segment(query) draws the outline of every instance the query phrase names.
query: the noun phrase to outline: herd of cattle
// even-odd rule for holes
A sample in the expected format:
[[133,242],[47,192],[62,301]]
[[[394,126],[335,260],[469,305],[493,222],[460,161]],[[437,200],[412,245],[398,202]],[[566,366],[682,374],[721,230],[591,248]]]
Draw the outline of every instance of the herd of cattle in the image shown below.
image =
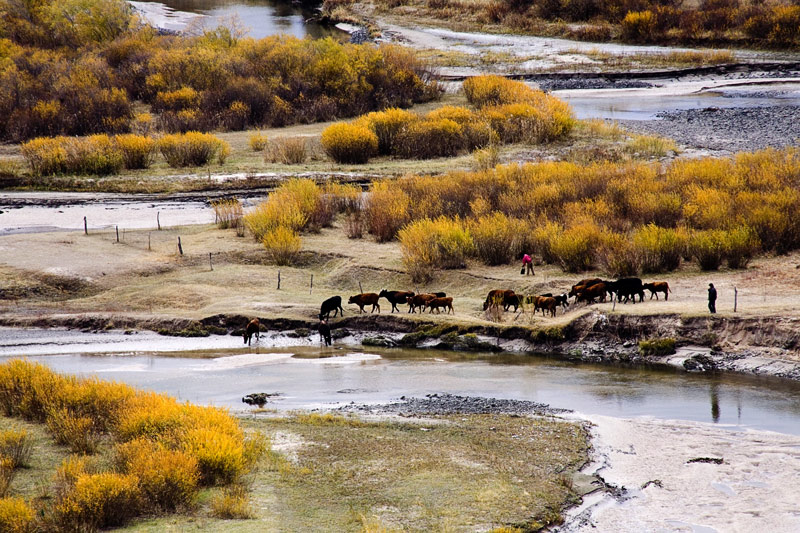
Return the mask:
[[[572,286],[571,290],[567,293],[556,295],[549,293],[538,295],[527,295],[517,294],[512,290],[497,289],[489,292],[483,304],[483,310],[503,308],[506,312],[513,306],[515,312],[532,304],[534,314],[541,309],[543,316],[547,313],[555,317],[557,308],[568,309],[572,297],[575,304],[583,302],[589,304],[604,302],[610,297],[612,301],[636,303],[636,297],[643,301],[646,289],[650,291],[650,300],[655,296],[658,300],[658,293],[663,293],[667,301],[670,290],[667,282],[643,283],[641,279],[630,277],[613,281],[597,278],[585,279]],[[391,303],[391,312],[400,311],[398,305],[408,305],[408,312],[415,314],[416,310],[440,313],[441,308],[450,313],[454,313],[452,297],[448,297],[444,292],[418,294],[408,291],[391,291],[383,290],[379,293],[362,293],[350,297],[347,303],[357,305],[361,313],[365,312],[365,306],[371,306],[371,312],[380,312],[380,299],[384,298]],[[341,296],[333,296],[322,303],[319,316],[320,321],[343,313]]]

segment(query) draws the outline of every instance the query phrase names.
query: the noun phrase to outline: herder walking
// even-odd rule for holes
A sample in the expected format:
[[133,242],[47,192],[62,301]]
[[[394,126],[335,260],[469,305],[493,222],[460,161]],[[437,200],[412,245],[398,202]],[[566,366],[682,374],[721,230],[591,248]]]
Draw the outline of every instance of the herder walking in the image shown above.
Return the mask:
[[716,313],[716,307],[717,291],[714,286],[713,283],[709,283],[708,294],[708,306],[709,310],[712,314]]

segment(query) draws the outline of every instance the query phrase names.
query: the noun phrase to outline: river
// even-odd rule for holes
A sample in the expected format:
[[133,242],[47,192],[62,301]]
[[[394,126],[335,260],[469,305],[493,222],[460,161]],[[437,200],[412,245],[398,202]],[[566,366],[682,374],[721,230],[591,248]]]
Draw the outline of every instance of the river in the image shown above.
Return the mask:
[[60,372],[83,375],[93,375],[175,395],[181,399],[240,410],[246,408],[240,397],[253,392],[281,393],[269,406],[282,410],[305,408],[328,408],[347,403],[385,403],[402,397],[439,393],[530,400],[586,414],[619,417],[647,417],[711,423],[730,429],[757,429],[800,435],[800,383],[779,379],[737,375],[701,375],[662,369],[630,368],[571,363],[540,355],[506,354],[467,354],[430,350],[376,349],[341,344],[334,349],[319,348],[314,343],[293,347],[242,347],[240,337],[219,336],[197,339],[165,337],[149,332],[82,333],[77,331],[0,329],[0,358],[27,356]]

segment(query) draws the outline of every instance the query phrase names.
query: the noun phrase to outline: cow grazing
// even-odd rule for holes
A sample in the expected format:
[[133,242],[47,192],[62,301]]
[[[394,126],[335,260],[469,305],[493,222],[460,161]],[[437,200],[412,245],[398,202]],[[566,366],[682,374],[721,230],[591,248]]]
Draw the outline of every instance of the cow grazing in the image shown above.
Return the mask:
[[654,295],[658,301],[658,293],[663,291],[666,300],[668,300],[668,293],[671,291],[667,282],[653,282],[643,284],[643,289],[649,290],[651,294],[650,299],[652,299]]
[[436,295],[431,293],[432,294],[419,294],[412,296],[407,296],[407,302],[409,306],[408,312],[415,313],[415,310],[418,306],[422,312],[424,312],[428,301],[437,297]]
[[583,289],[577,296],[576,303],[578,302],[585,301],[590,304],[595,303],[596,298],[601,302],[605,302],[606,298],[606,284],[601,282],[602,283],[597,283]]
[[455,313],[452,305],[453,297],[445,297],[443,298],[434,298],[428,301],[427,305],[431,314],[435,308],[438,314],[440,312],[438,308],[444,308],[448,310],[448,313]]
[[573,297],[577,298],[580,292],[586,288],[603,281],[599,278],[592,278],[588,279],[584,279],[573,285],[569,293],[568,292],[568,297]]
[[534,316],[538,309],[541,309],[544,317],[546,311],[550,312],[551,316],[555,318],[557,305],[555,297],[536,296],[534,303]]
[[358,305],[361,313],[363,313],[365,305],[372,305],[372,309],[371,312],[375,312],[376,308],[379,314],[380,312],[379,299],[379,295],[375,293],[363,293],[349,297],[348,303]]
[[622,301],[623,296],[626,300],[622,303],[627,303],[630,299],[635,305],[636,301],[636,295],[640,296],[640,302],[642,302],[644,297],[644,291],[642,282],[640,278],[623,278],[619,279],[615,282],[615,286],[617,297],[617,301]]
[[414,296],[415,293],[410,291],[388,291],[384,289],[379,293],[379,297],[386,298],[390,302],[392,307],[391,312],[398,311],[397,304],[407,303],[407,298],[410,296]]
[[562,294],[554,296],[555,301],[556,299],[557,305],[559,305],[564,309],[568,309],[569,305],[568,297],[566,293],[562,293]]
[[326,321],[329,317],[332,310],[335,318],[341,311],[341,316],[343,316],[343,310],[341,306],[342,301],[341,296],[334,296],[327,299],[322,302],[319,315],[319,319],[321,320],[325,319]]
[[253,335],[258,340],[260,337],[260,323],[258,318],[254,318],[248,323],[246,327],[243,335],[245,344],[250,345]]
[[504,302],[507,297],[509,298],[515,294],[513,290],[508,290],[496,289],[489,292],[486,299],[483,304],[483,309],[484,311],[491,307],[498,307]]

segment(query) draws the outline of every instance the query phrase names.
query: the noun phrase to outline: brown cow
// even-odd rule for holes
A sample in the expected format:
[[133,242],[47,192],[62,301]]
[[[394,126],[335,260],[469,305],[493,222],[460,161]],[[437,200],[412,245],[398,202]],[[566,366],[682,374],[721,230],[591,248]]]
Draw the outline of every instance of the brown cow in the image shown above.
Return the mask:
[[590,279],[584,279],[572,286],[571,290],[568,294],[568,297],[577,297],[580,292],[584,289],[602,281],[600,278],[592,278]]
[[435,308],[438,314],[440,312],[439,309],[441,307],[448,309],[448,313],[452,312],[454,315],[454,310],[452,305],[453,297],[445,297],[443,298],[434,298],[428,301],[427,305],[430,310],[429,312],[432,313]]
[[543,316],[545,316],[545,311],[549,311],[554,318],[556,314],[557,303],[556,299],[552,297],[537,296],[534,301],[534,316],[537,309],[542,309]]
[[606,284],[601,282],[602,283],[597,283],[590,286],[586,287],[578,293],[576,303],[578,302],[585,301],[590,304],[595,303],[595,299],[599,299],[601,303],[604,303],[606,299],[606,294],[607,288]]
[[392,307],[391,312],[398,311],[397,304],[406,303],[409,296],[414,296],[415,293],[412,291],[388,291],[384,289],[379,293],[379,297],[385,298],[391,303]]
[[379,295],[375,293],[364,293],[352,296],[348,299],[348,303],[358,305],[361,313],[364,313],[364,305],[372,305],[372,309],[371,312],[375,312],[376,308],[380,314]]
[[483,305],[483,310],[486,310],[490,307],[498,307],[503,304],[506,298],[510,298],[514,296],[515,292],[512,290],[508,290],[496,289],[489,292],[485,301]]
[[524,306],[525,300],[525,296],[517,294],[513,294],[511,295],[504,295],[503,301],[503,305],[504,311],[508,311],[511,306],[514,306],[514,312],[516,312],[520,306]]
[[658,301],[658,292],[663,292],[665,296],[665,300],[668,300],[668,293],[671,291],[667,282],[654,282],[643,284],[643,288],[649,290],[651,294],[650,300],[654,295]]
[[253,335],[258,340],[260,337],[260,323],[258,318],[254,318],[248,323],[246,327],[243,335],[245,344],[250,345]]
[[438,297],[434,294],[419,294],[407,297],[407,302],[409,306],[408,312],[415,313],[415,309],[419,307],[423,313],[426,307],[427,302],[432,299]]

